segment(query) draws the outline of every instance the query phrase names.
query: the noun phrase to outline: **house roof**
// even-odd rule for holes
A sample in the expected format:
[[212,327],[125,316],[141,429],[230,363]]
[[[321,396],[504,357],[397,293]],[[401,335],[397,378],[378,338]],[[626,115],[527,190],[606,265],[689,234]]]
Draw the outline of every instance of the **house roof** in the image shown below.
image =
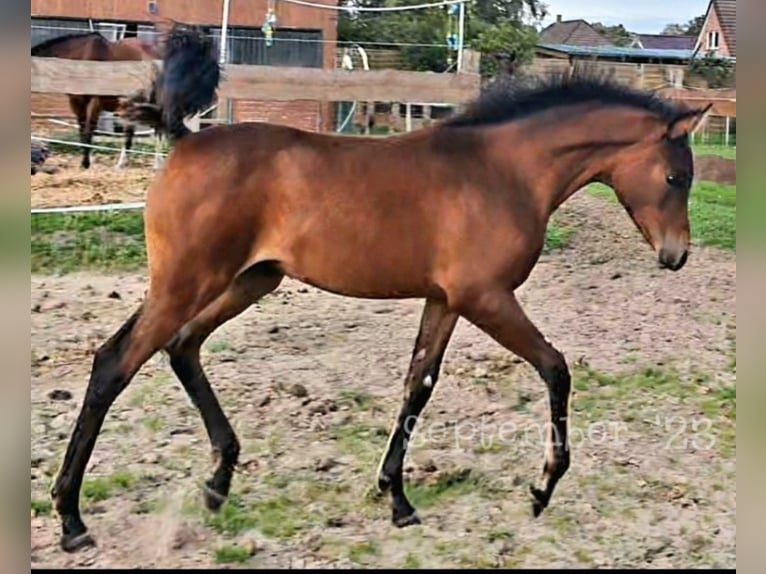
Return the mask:
[[578,19],[579,20],[559,21],[555,22],[541,31],[539,35],[539,42],[546,44],[555,44],[579,46],[612,46],[613,44],[584,20]]
[[594,47],[539,43],[537,46],[538,50],[563,54],[567,56],[642,61],[687,61],[691,59],[694,53],[694,49],[647,49],[611,46],[602,46]]
[[635,38],[644,49],[671,50],[693,50],[697,40],[696,36],[676,35],[664,35],[640,34]]
[[711,0],[716,11],[726,43],[732,57],[736,57],[736,0]]

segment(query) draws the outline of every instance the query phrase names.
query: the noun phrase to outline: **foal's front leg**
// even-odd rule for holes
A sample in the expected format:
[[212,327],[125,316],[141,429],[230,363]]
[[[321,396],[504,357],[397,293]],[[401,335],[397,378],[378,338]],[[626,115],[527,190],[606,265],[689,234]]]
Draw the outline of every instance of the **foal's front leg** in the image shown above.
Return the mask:
[[378,473],[378,486],[381,491],[391,491],[392,522],[399,527],[420,523],[415,510],[405,496],[403,485],[403,463],[408,443],[418,417],[428,401],[438,378],[442,359],[458,317],[455,313],[450,311],[444,302],[433,300],[427,300],[421,318],[421,322],[408,373],[405,380],[404,399],[390,435],[387,448],[380,462]]
[[548,389],[550,414],[551,419],[546,436],[545,459],[543,470],[543,489],[531,487],[533,510],[535,518],[547,507],[557,483],[566,472],[570,463],[568,439],[568,418],[571,382],[569,370],[563,355],[547,341],[525,314],[512,292],[490,292],[462,306],[461,313],[465,318],[485,332],[508,350],[518,355],[536,368]]

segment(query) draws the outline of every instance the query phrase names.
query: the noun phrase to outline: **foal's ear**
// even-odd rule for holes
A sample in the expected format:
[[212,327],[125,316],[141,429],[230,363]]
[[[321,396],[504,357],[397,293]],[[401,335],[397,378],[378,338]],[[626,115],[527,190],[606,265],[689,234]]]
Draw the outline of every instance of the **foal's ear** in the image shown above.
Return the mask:
[[666,136],[669,139],[677,139],[685,137],[694,131],[699,124],[705,117],[711,109],[713,104],[711,103],[703,107],[692,109],[682,113],[669,124],[667,129]]

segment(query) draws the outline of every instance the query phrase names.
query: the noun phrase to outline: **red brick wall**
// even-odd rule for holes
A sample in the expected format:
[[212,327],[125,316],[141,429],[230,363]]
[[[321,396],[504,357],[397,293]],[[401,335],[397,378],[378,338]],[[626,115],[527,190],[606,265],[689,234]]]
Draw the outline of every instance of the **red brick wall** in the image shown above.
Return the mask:
[[235,101],[233,109],[234,122],[255,121],[274,123],[311,131],[324,131],[328,127],[322,123],[322,104],[312,101],[292,101],[288,102],[266,101]]

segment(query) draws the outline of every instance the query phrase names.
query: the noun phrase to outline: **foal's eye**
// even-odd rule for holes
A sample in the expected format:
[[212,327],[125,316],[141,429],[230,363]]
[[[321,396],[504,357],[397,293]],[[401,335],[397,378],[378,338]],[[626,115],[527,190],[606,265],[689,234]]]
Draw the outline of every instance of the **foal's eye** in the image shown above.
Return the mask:
[[681,187],[685,185],[686,179],[685,177],[680,175],[671,174],[666,176],[666,180],[668,184],[674,187]]

